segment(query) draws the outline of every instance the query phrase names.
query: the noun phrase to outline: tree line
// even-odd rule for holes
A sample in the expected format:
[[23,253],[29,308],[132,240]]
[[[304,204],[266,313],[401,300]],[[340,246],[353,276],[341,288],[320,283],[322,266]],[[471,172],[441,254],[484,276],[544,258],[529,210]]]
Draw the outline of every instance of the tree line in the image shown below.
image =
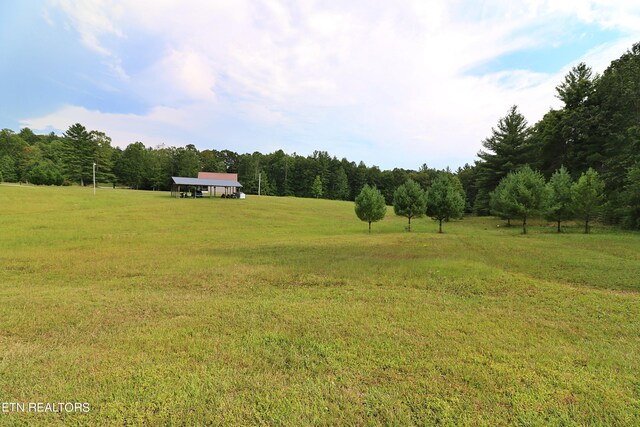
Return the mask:
[[640,228],[640,182],[638,178],[640,174],[640,42],[636,44],[618,59],[614,60],[601,75],[597,75],[584,63],[576,64],[555,89],[564,106],[558,110],[552,109],[531,127],[516,106],[512,107],[482,143],[483,149],[478,154],[479,159],[471,166],[466,164],[457,174],[464,186],[468,205],[480,216],[497,212],[492,196],[500,183],[507,175],[527,166],[548,180],[559,171],[576,181],[589,171],[596,173],[603,186],[602,207],[598,212],[599,219],[610,224],[621,224],[634,229]]
[[55,185],[76,183],[83,185],[91,181],[95,162],[97,181],[136,189],[169,190],[172,176],[196,176],[199,171],[238,173],[244,192],[257,194],[259,182],[261,195],[312,197],[354,201],[366,185],[377,188],[388,206],[393,204],[396,190],[411,179],[425,192],[443,172],[458,178],[465,195],[464,210],[480,215],[503,214],[496,208],[495,191],[504,178],[526,166],[548,180],[562,168],[572,181],[577,181],[589,170],[596,172],[603,187],[601,208],[597,219],[613,224],[622,224],[630,228],[640,229],[640,43],[637,43],[598,76],[584,63],[577,64],[556,88],[558,97],[564,105],[558,110],[552,109],[537,123],[530,125],[514,105],[491,131],[490,136],[484,140],[476,161],[454,171],[437,171],[424,164],[417,170],[399,169],[387,170],[335,157],[324,151],[315,151],[310,155],[288,154],[280,150],[267,154],[257,152],[240,154],[230,150],[198,149],[191,143],[185,147],[147,146],[137,141],[122,149],[112,146],[111,139],[103,132],[87,129],[81,124],[73,124],[60,137],[54,133],[39,136],[26,127],[17,132],[7,129],[0,130],[0,181]]
[[266,195],[325,198],[339,200],[354,200],[366,183],[381,190],[387,203],[391,204],[395,188],[412,178],[426,189],[439,171],[423,165],[418,171],[397,168],[389,171],[329,155],[327,151],[314,151],[311,155],[287,154],[280,150],[267,154],[259,152],[240,154],[230,150],[198,149],[192,144],[182,147],[147,147],[141,142],[135,142],[122,149],[112,146],[111,139],[102,132],[89,130],[81,124],[73,124],[60,137],[54,133],[36,135],[27,127],[17,133],[7,129],[0,130],[0,177],[3,181],[51,185],[87,184],[92,182],[93,164],[96,163],[96,178],[98,182],[147,190],[170,190],[173,176],[195,177],[199,171],[237,173],[245,193],[257,194],[259,185],[261,194]]

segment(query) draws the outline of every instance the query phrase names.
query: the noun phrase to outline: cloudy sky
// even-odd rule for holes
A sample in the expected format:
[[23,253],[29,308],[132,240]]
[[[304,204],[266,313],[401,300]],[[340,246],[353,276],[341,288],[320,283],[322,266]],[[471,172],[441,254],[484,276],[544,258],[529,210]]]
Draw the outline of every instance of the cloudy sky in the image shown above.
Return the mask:
[[583,61],[599,72],[639,40],[640,4],[637,0],[488,1],[422,0],[373,1],[245,0],[34,0],[0,2],[0,90],[0,127],[17,130],[25,125],[37,132],[62,132],[76,122],[107,133],[120,148],[138,140],[149,146],[195,144],[199,149],[212,148],[245,152],[282,150],[306,155],[316,150],[387,169],[401,167],[416,169],[424,162],[432,167],[456,167],[472,161],[497,120],[515,103],[533,125],[550,108],[559,106],[554,89],[571,67]]

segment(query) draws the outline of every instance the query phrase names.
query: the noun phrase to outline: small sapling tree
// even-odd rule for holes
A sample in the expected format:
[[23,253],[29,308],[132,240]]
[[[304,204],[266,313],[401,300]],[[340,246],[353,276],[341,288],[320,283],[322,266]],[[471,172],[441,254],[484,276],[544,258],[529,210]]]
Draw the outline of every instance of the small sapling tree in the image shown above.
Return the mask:
[[543,212],[546,207],[548,197],[544,177],[538,172],[533,170],[527,165],[515,172],[509,174],[505,179],[506,202],[509,206],[508,209],[516,214],[523,222],[523,234],[527,234],[527,219],[533,215]]
[[506,190],[506,185],[509,180],[503,179],[494,190],[490,194],[490,210],[492,215],[497,216],[503,219],[507,220],[507,226],[511,226],[510,219],[518,216],[513,205],[508,198],[509,195]]
[[315,198],[320,198],[323,194],[323,186],[322,179],[317,175],[313,181],[311,190],[312,194]]
[[408,231],[411,231],[411,218],[418,218],[424,215],[426,211],[426,197],[425,193],[417,183],[411,179],[409,179],[402,185],[395,190],[393,200],[394,213],[399,216],[403,216],[408,218]]
[[573,183],[571,177],[566,168],[562,165],[551,177],[547,185],[549,198],[548,208],[546,214],[546,220],[557,222],[557,232],[561,233],[561,222],[574,218],[574,213],[572,195],[572,187]]
[[465,200],[459,189],[460,186],[455,183],[456,178],[441,173],[433,182],[427,193],[426,201],[427,205],[426,213],[434,220],[439,221],[439,233],[442,233],[442,222],[451,218],[459,218],[463,215],[465,204]]
[[590,168],[581,175],[578,181],[572,187],[572,198],[575,210],[576,216],[585,221],[585,233],[590,233],[590,228],[589,223],[599,211],[602,205],[604,197],[604,185],[600,180],[597,172]]
[[365,184],[361,192],[355,199],[355,212],[359,219],[368,223],[369,234],[371,231],[371,226],[372,222],[376,222],[384,218],[387,209],[384,197],[378,189]]

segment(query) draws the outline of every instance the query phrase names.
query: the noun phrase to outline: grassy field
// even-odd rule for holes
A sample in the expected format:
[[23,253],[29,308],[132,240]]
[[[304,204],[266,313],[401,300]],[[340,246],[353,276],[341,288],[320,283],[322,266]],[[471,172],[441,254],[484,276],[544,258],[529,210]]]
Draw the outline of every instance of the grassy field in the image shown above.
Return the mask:
[[246,200],[171,199],[166,193],[100,189],[96,198],[88,187],[44,188],[0,185],[0,402],[89,402],[89,413],[0,413],[0,425],[218,424],[321,425],[640,425],[640,235],[595,227],[593,235],[583,235],[579,225],[558,236],[552,227],[531,226],[529,236],[494,219],[472,218],[445,224],[445,234],[436,234],[437,224],[424,218],[415,222],[411,233],[404,232],[405,219],[394,217],[391,209],[369,236],[348,202],[248,196]]

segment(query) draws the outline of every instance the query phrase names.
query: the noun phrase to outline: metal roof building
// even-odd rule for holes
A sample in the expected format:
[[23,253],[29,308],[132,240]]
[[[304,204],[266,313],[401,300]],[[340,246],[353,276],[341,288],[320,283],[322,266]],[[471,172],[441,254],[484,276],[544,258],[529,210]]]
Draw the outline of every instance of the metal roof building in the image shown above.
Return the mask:
[[195,187],[200,188],[207,187],[209,190],[209,196],[213,195],[211,189],[213,189],[213,194],[215,197],[216,189],[219,188],[224,188],[224,194],[230,194],[231,191],[236,192],[243,186],[236,180],[212,179],[181,177],[172,177],[173,182],[171,195],[174,197],[183,197],[184,193],[181,192],[181,188]]
[[204,172],[198,172],[197,178],[206,179],[216,179],[223,180],[238,181],[238,174],[236,173],[209,172]]

